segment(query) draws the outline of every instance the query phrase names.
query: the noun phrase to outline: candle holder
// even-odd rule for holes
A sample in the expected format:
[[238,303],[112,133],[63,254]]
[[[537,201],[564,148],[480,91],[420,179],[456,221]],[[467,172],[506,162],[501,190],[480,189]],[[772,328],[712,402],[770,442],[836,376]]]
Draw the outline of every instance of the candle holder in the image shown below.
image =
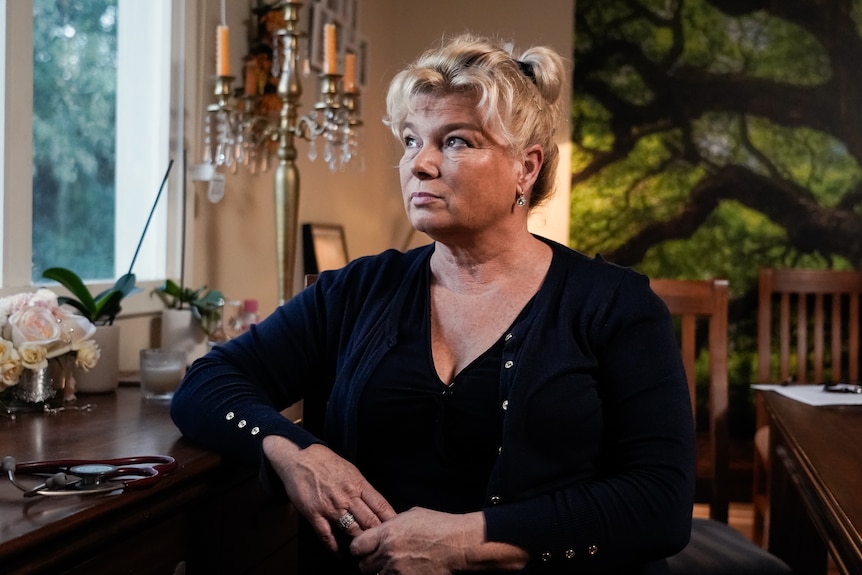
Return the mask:
[[342,75],[337,73],[319,73],[319,98],[308,114],[300,115],[298,111],[303,94],[300,67],[299,40],[306,35],[298,29],[300,2],[285,0],[268,7],[267,11],[280,11],[281,19],[273,36],[271,76],[277,78],[276,100],[266,92],[258,94],[260,82],[246,82],[245,95],[233,95],[232,84],[235,78],[231,76],[215,76],[213,94],[217,102],[208,106],[204,129],[204,162],[236,172],[241,165],[253,174],[268,171],[273,152],[277,159],[274,178],[279,303],[283,302],[293,294],[293,274],[295,266],[300,182],[295,142],[297,138],[309,141],[309,159],[314,160],[318,157],[317,140],[324,141],[323,159],[332,171],[342,168],[356,158],[358,148],[357,131],[362,124],[360,117],[360,92],[356,87],[345,93],[341,88]]

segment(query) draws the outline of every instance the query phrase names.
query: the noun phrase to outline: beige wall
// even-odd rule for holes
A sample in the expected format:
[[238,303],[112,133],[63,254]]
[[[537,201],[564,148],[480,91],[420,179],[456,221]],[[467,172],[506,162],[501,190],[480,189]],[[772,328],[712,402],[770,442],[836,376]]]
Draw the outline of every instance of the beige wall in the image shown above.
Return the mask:
[[[307,160],[307,143],[298,143],[301,184],[299,222],[330,222],[344,224],[350,257],[377,253],[387,248],[426,243],[427,238],[413,236],[402,207],[396,167],[400,147],[381,123],[385,87],[395,72],[443,35],[467,31],[495,35],[514,42],[518,49],[537,44],[551,45],[568,58],[572,52],[574,0],[542,0],[526,8],[524,3],[511,0],[437,0],[433,3],[398,0],[361,0],[361,29],[369,41],[369,84],[362,94],[364,171],[330,173],[322,163]],[[188,285],[206,285],[220,289],[230,298],[259,298],[264,316],[278,305],[272,172],[260,176],[228,175],[224,199],[215,205],[206,199],[206,184],[190,182],[191,241],[186,254]],[[195,54],[188,55],[188,63],[202,69],[188,71],[186,138],[190,165],[200,158],[200,116],[213,99],[211,74],[214,70],[214,33],[219,17],[219,0],[201,0],[191,3],[198,36],[189,38],[189,52],[202,52],[199,65]],[[560,128],[562,159],[556,200],[531,219],[532,230],[565,243],[567,238],[569,154],[567,125]],[[238,75],[245,48],[242,31],[248,22],[250,1],[232,0],[227,2],[227,16],[231,31],[232,71]],[[127,322],[123,337],[124,368],[135,369],[137,349],[149,343],[147,318]],[[315,82],[306,83],[302,112],[307,112],[315,100]],[[301,246],[297,258],[297,270],[301,270]]]

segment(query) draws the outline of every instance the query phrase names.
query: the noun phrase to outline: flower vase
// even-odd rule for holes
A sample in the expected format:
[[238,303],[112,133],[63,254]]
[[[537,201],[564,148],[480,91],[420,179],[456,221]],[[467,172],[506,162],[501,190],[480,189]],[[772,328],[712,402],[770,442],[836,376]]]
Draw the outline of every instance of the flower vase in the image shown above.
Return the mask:
[[186,351],[188,364],[201,357],[208,351],[207,338],[199,320],[190,309],[164,309],[161,316],[161,348],[171,350]]
[[48,359],[46,367],[36,370],[27,369],[23,370],[17,383],[0,392],[0,410],[8,415],[27,412],[46,412],[63,407],[66,384],[71,375],[71,371],[75,360],[74,355],[66,354],[55,358]]
[[97,364],[87,372],[79,368],[75,369],[75,392],[86,393],[107,393],[115,391],[118,387],[119,383],[120,325],[98,325],[92,339],[98,345],[100,352]]

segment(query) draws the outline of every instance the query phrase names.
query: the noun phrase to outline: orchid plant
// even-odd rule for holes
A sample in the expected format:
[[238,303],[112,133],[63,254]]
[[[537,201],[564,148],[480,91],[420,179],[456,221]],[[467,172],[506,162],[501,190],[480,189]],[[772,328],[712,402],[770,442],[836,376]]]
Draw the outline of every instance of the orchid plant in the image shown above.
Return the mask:
[[220,309],[224,302],[224,295],[218,290],[207,290],[206,286],[196,289],[181,286],[168,278],[163,285],[153,290],[154,294],[159,297],[168,309],[183,309],[187,306],[191,309],[193,314],[200,320],[202,328],[206,334],[211,335],[220,319]]
[[122,311],[121,300],[130,295],[142,291],[136,285],[136,276],[132,273],[125,274],[116,281],[113,287],[93,296],[79,276],[70,270],[60,267],[52,267],[43,271],[42,278],[57,281],[71,293],[72,297],[60,295],[58,299],[60,304],[67,304],[73,307],[91,322],[97,325],[111,325],[118,314]]

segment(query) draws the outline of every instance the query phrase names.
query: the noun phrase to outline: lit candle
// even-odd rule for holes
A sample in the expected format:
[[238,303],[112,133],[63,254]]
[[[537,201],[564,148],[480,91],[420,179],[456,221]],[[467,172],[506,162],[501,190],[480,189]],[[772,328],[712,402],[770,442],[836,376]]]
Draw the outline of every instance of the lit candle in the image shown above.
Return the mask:
[[347,93],[356,93],[356,54],[352,53],[346,53],[345,58],[344,85],[344,91]]
[[227,25],[222,24],[217,27],[217,70],[216,72],[218,76],[230,76],[229,48],[229,31]]
[[323,72],[326,74],[336,74],[337,70],[336,57],[337,59],[336,48],[336,30],[335,25],[331,23],[324,24],[324,67]]

